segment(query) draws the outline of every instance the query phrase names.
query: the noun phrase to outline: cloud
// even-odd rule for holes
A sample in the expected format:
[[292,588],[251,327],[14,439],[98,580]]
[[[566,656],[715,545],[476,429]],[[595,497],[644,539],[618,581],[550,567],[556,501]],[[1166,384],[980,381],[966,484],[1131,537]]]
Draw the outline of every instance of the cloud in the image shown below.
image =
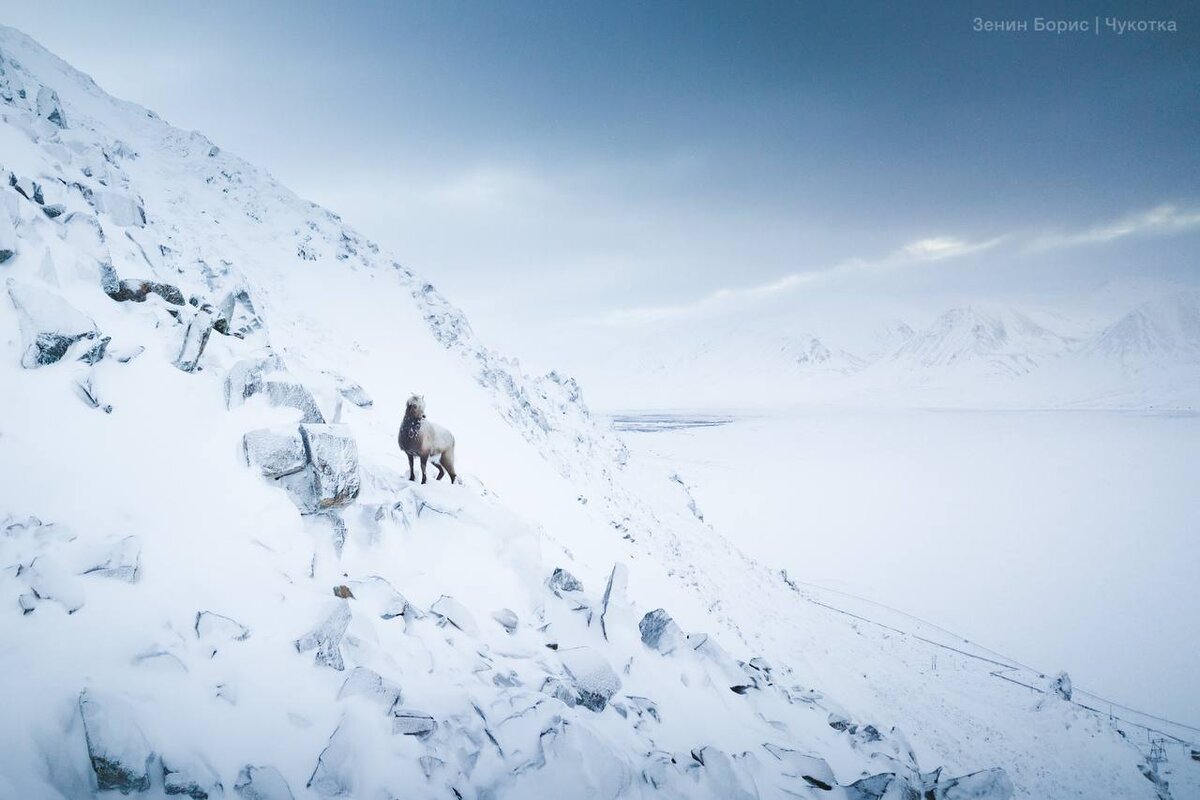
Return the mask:
[[1071,233],[1059,234],[1049,234],[1037,237],[1030,242],[1030,249],[1038,250],[1108,243],[1132,235],[1165,235],[1182,232],[1200,227],[1200,209],[1183,209],[1170,204],[1163,204],[1152,209],[1127,216],[1113,222]]
[[991,248],[1003,241],[1004,237],[974,242],[950,236],[936,236],[916,240],[901,247],[884,257],[876,259],[849,259],[827,267],[792,273],[772,281],[746,287],[718,289],[694,301],[675,305],[639,307],[614,311],[602,317],[599,323],[608,326],[628,326],[702,317],[790,292],[798,287],[850,274],[897,268],[959,257]]

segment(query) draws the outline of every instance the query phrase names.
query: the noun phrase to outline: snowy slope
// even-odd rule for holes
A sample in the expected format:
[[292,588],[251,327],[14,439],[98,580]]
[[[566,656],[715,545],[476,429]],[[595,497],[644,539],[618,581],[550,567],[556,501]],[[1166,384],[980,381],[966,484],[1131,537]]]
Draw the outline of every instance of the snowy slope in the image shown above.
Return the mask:
[[[1142,751],[1107,720],[1069,701],[994,676],[997,665],[960,641],[948,668],[929,673],[930,641],[854,621],[747,558],[698,518],[684,484],[630,456],[617,437],[588,413],[577,384],[556,374],[530,378],[479,343],[466,321],[436,290],[334,216],[197,134],[176,130],[143,108],[117,100],[17,31],[0,31],[0,281],[0,702],[3,706],[0,797],[89,797],[110,789],[152,797],[756,797],[979,797],[1168,796]],[[431,417],[455,431],[462,485],[409,483],[394,439],[406,397],[424,393]],[[1050,678],[1014,668],[1023,683],[1047,690]]]

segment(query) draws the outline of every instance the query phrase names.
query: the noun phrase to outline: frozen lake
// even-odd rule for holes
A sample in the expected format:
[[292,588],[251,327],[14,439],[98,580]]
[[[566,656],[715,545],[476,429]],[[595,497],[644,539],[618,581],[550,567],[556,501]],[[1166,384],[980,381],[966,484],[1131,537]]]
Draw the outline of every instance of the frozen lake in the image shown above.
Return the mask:
[[1078,686],[1141,709],[1198,726],[1200,718],[1200,416],[1093,412],[811,410],[743,416],[735,414],[621,415],[613,419],[632,449],[669,464],[689,483],[706,520],[763,563],[786,569],[793,578],[891,606],[935,623],[1046,672],[1067,669]]

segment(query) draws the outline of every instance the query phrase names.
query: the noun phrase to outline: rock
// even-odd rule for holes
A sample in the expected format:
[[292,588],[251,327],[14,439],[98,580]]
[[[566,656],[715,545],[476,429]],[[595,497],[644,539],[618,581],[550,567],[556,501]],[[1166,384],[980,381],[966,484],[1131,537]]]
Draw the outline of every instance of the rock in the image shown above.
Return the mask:
[[556,698],[569,707],[573,707],[577,705],[579,698],[578,692],[571,686],[559,678],[551,676],[545,679],[540,689],[541,692]]
[[27,615],[35,610],[38,598],[32,593],[24,593],[18,596],[18,604],[22,611],[22,615]]
[[263,395],[271,406],[293,408],[301,411],[301,423],[324,423],[325,419],[313,395],[303,384],[281,377],[266,377],[251,391],[251,395]]
[[186,303],[183,293],[174,285],[141,279],[128,279],[119,281],[114,287],[110,283],[109,288],[106,292],[111,299],[120,302],[129,302],[142,303],[152,294],[159,296],[166,302],[173,305],[182,306]]
[[111,337],[105,336],[81,355],[78,360],[89,365],[94,365],[103,359],[107,351],[108,346],[111,341]]
[[137,723],[133,710],[126,702],[113,695],[99,694],[86,690],[80,694],[79,703],[89,758],[97,779],[99,791],[117,790],[124,794],[147,791],[150,787],[149,769],[154,753]]
[[725,800],[753,800],[759,796],[749,776],[744,775],[738,764],[724,751],[714,746],[707,746],[697,751],[693,751],[692,756],[703,765],[705,776],[712,785],[715,795]]
[[555,568],[551,576],[548,580],[548,586],[557,593],[559,592],[582,591],[583,587],[582,583],[573,575],[569,572],[561,568]]
[[260,391],[264,377],[267,373],[284,370],[283,361],[275,354],[259,359],[244,359],[234,364],[227,375],[225,386],[227,408],[231,409],[241,404],[247,398]]
[[120,363],[128,363],[142,354],[146,350],[142,345],[120,348],[110,348],[106,350],[107,354]]
[[234,787],[235,792],[244,800],[295,800],[289,786],[277,769],[271,766],[258,766],[246,765],[240,772]]
[[337,606],[322,623],[295,642],[296,650],[301,653],[316,649],[315,661],[339,671],[344,670],[344,663],[340,649],[340,645],[352,616],[348,602],[344,601],[337,601]]
[[106,413],[112,413],[113,409],[112,404],[102,404],[99,399],[94,386],[94,375],[91,370],[84,375],[76,377],[74,384],[76,390],[76,394],[89,406],[93,408],[100,408]]
[[185,372],[193,372],[198,368],[200,359],[207,344],[212,328],[212,315],[205,311],[197,311],[188,323],[180,350],[174,362],[175,367]]
[[443,595],[430,607],[432,612],[469,635],[478,636],[478,627],[470,611],[459,602],[450,596]]
[[621,681],[604,657],[597,651],[592,648],[584,646],[559,650],[558,652],[566,671],[573,681],[578,694],[578,703],[596,712],[603,711],[609,700],[621,688]]
[[184,760],[164,756],[162,761],[164,792],[168,795],[189,797],[193,800],[206,800],[224,795],[223,787],[217,774],[209,765],[194,759]]
[[611,619],[611,612],[615,612],[617,606],[624,603],[628,584],[628,569],[622,564],[615,564],[610,574],[602,599],[600,619],[602,634],[606,640],[609,636],[608,629]]
[[71,346],[80,340],[97,338],[100,334],[93,321],[57,295],[36,286],[19,284],[11,278],[6,284],[13,304],[20,313],[20,326],[23,343],[22,367],[35,368],[55,363],[63,358]]
[[226,295],[218,306],[213,328],[220,334],[244,339],[264,326],[246,289],[239,289]]
[[354,744],[343,731],[343,726],[339,726],[330,737],[326,746],[319,755],[317,764],[306,786],[322,798],[349,797],[353,795],[354,781]]
[[36,112],[39,117],[47,120],[58,127],[64,129],[68,127],[66,118],[56,91],[50,87],[42,85],[39,89],[36,100]]
[[421,737],[427,736],[436,730],[437,724],[433,717],[426,713],[410,709],[397,708],[393,710],[393,733],[400,735],[409,735]]
[[904,778],[894,773],[882,773],[861,779],[843,788],[846,800],[921,800],[921,794]]
[[322,520],[328,527],[328,534],[336,555],[340,558],[348,535],[348,529],[340,513],[334,512],[326,512],[312,515],[313,520]]
[[1066,701],[1071,701],[1073,692],[1072,683],[1068,673],[1064,671],[1058,673],[1050,684],[1049,691]]
[[682,631],[665,610],[660,608],[646,614],[639,624],[642,642],[647,646],[660,653],[666,655],[686,645],[686,638]]
[[53,219],[60,217],[65,213],[66,209],[64,205],[56,203],[43,206],[42,210],[46,217]]
[[388,620],[400,617],[406,617],[415,612],[405,597],[399,592],[385,579],[379,576],[369,576],[363,580],[350,582],[349,587],[358,601],[366,605],[372,613],[376,613],[381,619]]
[[934,787],[926,787],[925,797],[931,800],[1009,800],[1014,796],[1015,788],[1003,768],[993,768],[937,783]]
[[140,553],[141,549],[138,537],[132,535],[123,538],[108,551],[100,562],[84,570],[81,574],[88,575],[94,575],[121,580],[132,583],[137,580],[140,567]]
[[145,211],[139,200],[122,193],[114,191],[95,191],[90,199],[97,211],[107,214],[114,224],[123,227],[143,227],[146,223]]
[[348,505],[356,499],[361,489],[357,445],[346,426],[335,425],[301,424],[300,430],[310,470],[312,474],[316,506],[320,509],[330,509]]
[[40,205],[44,203],[43,191],[40,184],[27,177],[18,177],[14,174],[10,174],[9,179],[9,185],[19,194],[27,199]]
[[364,667],[356,667],[349,674],[343,684],[337,696],[339,700],[353,696],[362,696],[383,706],[386,710],[390,710],[403,699],[400,686],[384,678],[374,671]]
[[222,615],[207,611],[197,612],[194,628],[197,637],[208,646],[210,658],[217,653],[218,647],[226,642],[243,641],[247,640],[251,634],[250,629],[233,619]]
[[285,432],[274,431],[269,429],[256,429],[245,434],[243,438],[243,450],[247,465],[258,469],[265,478],[278,478],[303,471],[308,463],[307,455],[299,429]]
[[507,608],[503,608],[492,613],[492,618],[497,622],[510,634],[514,633],[518,627],[519,621],[518,617],[515,612]]
[[800,778],[812,787],[825,791],[830,791],[838,784],[832,769],[825,760],[815,755],[802,753],[798,751],[768,743],[763,746],[770,754],[783,763],[783,774],[790,777]]
[[835,730],[842,732],[853,732],[857,730],[857,727],[847,715],[842,712],[834,710],[830,712],[827,718],[827,724]]
[[334,374],[337,390],[340,396],[356,406],[363,408],[369,408],[373,406],[373,400],[361,385],[342,376]]
[[340,585],[333,587],[333,594],[340,599],[354,599],[354,595],[348,586],[344,585]]

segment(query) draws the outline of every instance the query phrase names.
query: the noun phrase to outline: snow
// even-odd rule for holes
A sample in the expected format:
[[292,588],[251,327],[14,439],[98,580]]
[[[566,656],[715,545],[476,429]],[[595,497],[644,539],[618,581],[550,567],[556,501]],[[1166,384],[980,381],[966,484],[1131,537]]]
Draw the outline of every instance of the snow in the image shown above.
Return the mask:
[[[95,366],[60,363],[25,369],[17,308],[0,302],[0,600],[0,615],[1,795],[54,798],[96,796],[101,774],[89,760],[80,695],[118,698],[112,746],[148,769],[148,796],[162,796],[165,775],[175,764],[244,798],[350,796],[775,797],[811,792],[763,743],[800,748],[827,763],[842,795],[865,779],[912,791],[933,791],[937,766],[950,777],[1003,768],[1019,797],[1154,796],[1146,753],[1095,712],[1065,701],[1035,709],[1029,688],[993,677],[994,665],[969,655],[944,655],[939,670],[929,670],[930,643],[853,622],[733,547],[726,535],[701,521],[673,472],[636,455],[584,404],[580,385],[557,372],[533,378],[479,342],[465,318],[437,290],[341,221],[198,134],[176,130],[145,109],[116,99],[17,31],[0,27],[0,61],[13,97],[2,105],[0,167],[56,188],[69,211],[53,219],[7,185],[0,192],[16,238],[15,255],[0,265],[7,278],[54,293],[112,340]],[[412,485],[395,437],[406,399],[416,390],[456,436],[462,484]],[[300,432],[320,504],[297,507],[285,484],[246,462],[246,434],[260,430]],[[682,638],[666,656],[643,645],[637,622],[653,609],[667,610]],[[140,304],[112,299],[123,274],[171,285],[189,300],[182,308],[155,293]],[[407,704],[389,709],[343,687],[367,668]],[[244,290],[261,324],[218,325],[204,317]],[[110,415],[81,402],[73,388],[79,369],[88,369]],[[567,678],[607,701],[600,710],[563,700]],[[370,389],[371,406],[343,402],[338,376]],[[555,593],[546,584],[556,567],[576,575],[581,588]],[[1189,764],[1171,760],[1172,786],[1187,792]],[[99,564],[132,582],[81,573]],[[504,624],[477,624],[499,610]],[[314,408],[330,426],[309,425]],[[830,714],[854,721],[835,730]],[[987,795],[1009,796],[1002,780]]]

